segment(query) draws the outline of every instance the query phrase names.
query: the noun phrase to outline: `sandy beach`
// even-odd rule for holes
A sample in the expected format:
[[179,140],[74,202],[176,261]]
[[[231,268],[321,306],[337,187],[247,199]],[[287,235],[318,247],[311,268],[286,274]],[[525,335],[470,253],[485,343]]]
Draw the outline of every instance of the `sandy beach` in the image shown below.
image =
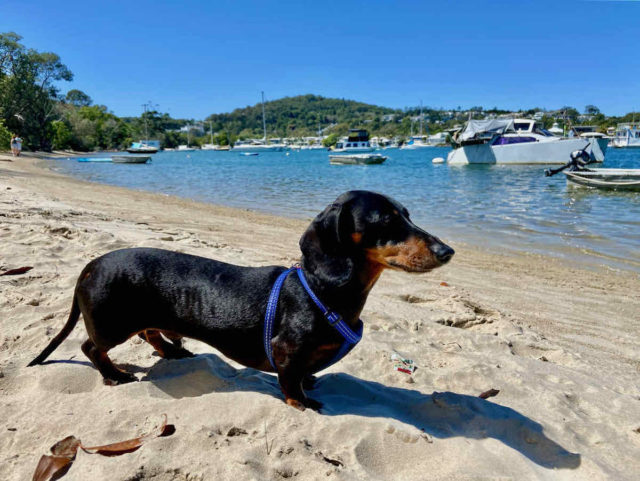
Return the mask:
[[[581,266],[543,255],[490,253],[451,239],[443,239],[458,251],[451,264],[425,275],[385,272],[370,296],[362,316],[365,325],[363,341],[346,358],[323,373],[310,396],[324,403],[323,413],[297,411],[285,404],[274,376],[239,366],[204,344],[188,340],[186,347],[199,355],[187,360],[163,360],[138,338],[112,350],[114,361],[137,373],[140,382],[114,387],[107,386],[79,349],[87,335],[81,323],[51,357],[56,362],[31,368],[25,367],[62,327],[68,315],[77,275],[88,261],[114,249],[145,246],[176,250],[247,266],[290,265],[299,260],[298,241],[308,222],[76,180],[51,171],[42,158],[0,156],[0,272],[27,265],[34,268],[26,274],[0,277],[0,480],[30,480],[39,458],[57,441],[72,434],[91,446],[126,439],[142,434],[165,414],[177,430],[172,436],[152,440],[136,452],[111,458],[80,453],[64,480],[276,480],[280,479],[399,480],[636,480],[640,471],[640,280],[637,273]],[[393,353],[414,361],[418,369],[411,375],[394,370]],[[501,392],[486,401],[478,394],[493,388]],[[439,226],[421,226],[437,236]]]

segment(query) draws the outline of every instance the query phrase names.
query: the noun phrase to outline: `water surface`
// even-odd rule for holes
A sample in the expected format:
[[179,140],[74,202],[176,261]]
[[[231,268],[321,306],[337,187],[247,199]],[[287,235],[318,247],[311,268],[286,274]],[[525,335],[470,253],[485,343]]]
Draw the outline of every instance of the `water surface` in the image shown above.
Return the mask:
[[[232,152],[199,151],[191,152],[161,152],[154,155],[150,164],[134,165],[103,163],[81,163],[71,159],[56,160],[56,169],[85,180],[164,193],[227,206],[246,208],[297,218],[312,218],[343,191],[354,189],[374,190],[394,197],[406,206],[417,224],[444,239],[457,240],[497,250],[505,249],[549,254],[582,262],[640,271],[640,194],[604,192],[568,187],[562,174],[549,178],[544,177],[545,166],[513,166],[495,165],[451,166],[431,163],[434,157],[445,157],[450,148],[432,148],[419,151],[389,150],[382,152],[390,157],[383,165],[361,166],[330,165],[326,151],[308,151],[269,153],[248,157]],[[640,150],[609,149],[603,167],[640,168]]]

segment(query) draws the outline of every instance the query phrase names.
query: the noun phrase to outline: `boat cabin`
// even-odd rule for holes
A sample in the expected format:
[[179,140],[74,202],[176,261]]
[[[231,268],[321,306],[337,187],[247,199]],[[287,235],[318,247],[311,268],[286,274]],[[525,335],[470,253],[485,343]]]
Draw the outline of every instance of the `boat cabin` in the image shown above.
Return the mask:
[[350,129],[349,132],[348,137],[340,139],[337,143],[334,150],[347,151],[369,151],[373,150],[369,140],[369,135],[366,130],[356,129]]
[[624,124],[618,124],[615,134],[614,142],[614,146],[621,147],[640,147],[640,124],[636,123],[626,123]]

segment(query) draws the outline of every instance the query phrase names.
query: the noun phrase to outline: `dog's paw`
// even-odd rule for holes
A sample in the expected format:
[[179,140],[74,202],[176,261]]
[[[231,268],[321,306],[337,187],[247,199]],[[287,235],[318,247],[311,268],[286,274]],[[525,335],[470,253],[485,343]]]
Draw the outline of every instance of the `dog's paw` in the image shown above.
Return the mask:
[[303,412],[307,407],[315,411],[319,411],[322,408],[323,404],[319,402],[309,398],[305,398],[304,401],[299,401],[292,398],[287,398],[285,403]]
[[287,398],[285,401],[287,405],[288,405],[297,409],[301,411],[305,411],[306,407],[303,403],[297,400],[291,398]]
[[103,378],[103,384],[110,386],[114,386],[138,381],[137,377],[133,374],[129,373],[122,373],[122,375],[119,375],[115,378]]

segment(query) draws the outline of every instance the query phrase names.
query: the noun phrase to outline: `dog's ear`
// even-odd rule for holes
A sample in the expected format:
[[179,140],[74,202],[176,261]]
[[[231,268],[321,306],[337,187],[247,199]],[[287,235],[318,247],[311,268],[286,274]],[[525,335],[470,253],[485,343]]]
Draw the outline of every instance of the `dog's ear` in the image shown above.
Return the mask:
[[350,234],[348,230],[353,230],[353,219],[348,206],[338,203],[330,205],[314,219],[301,238],[299,243],[303,256],[302,261],[304,268],[324,282],[334,287],[339,287],[347,283],[353,274],[354,264],[350,256],[350,250],[347,240]]

